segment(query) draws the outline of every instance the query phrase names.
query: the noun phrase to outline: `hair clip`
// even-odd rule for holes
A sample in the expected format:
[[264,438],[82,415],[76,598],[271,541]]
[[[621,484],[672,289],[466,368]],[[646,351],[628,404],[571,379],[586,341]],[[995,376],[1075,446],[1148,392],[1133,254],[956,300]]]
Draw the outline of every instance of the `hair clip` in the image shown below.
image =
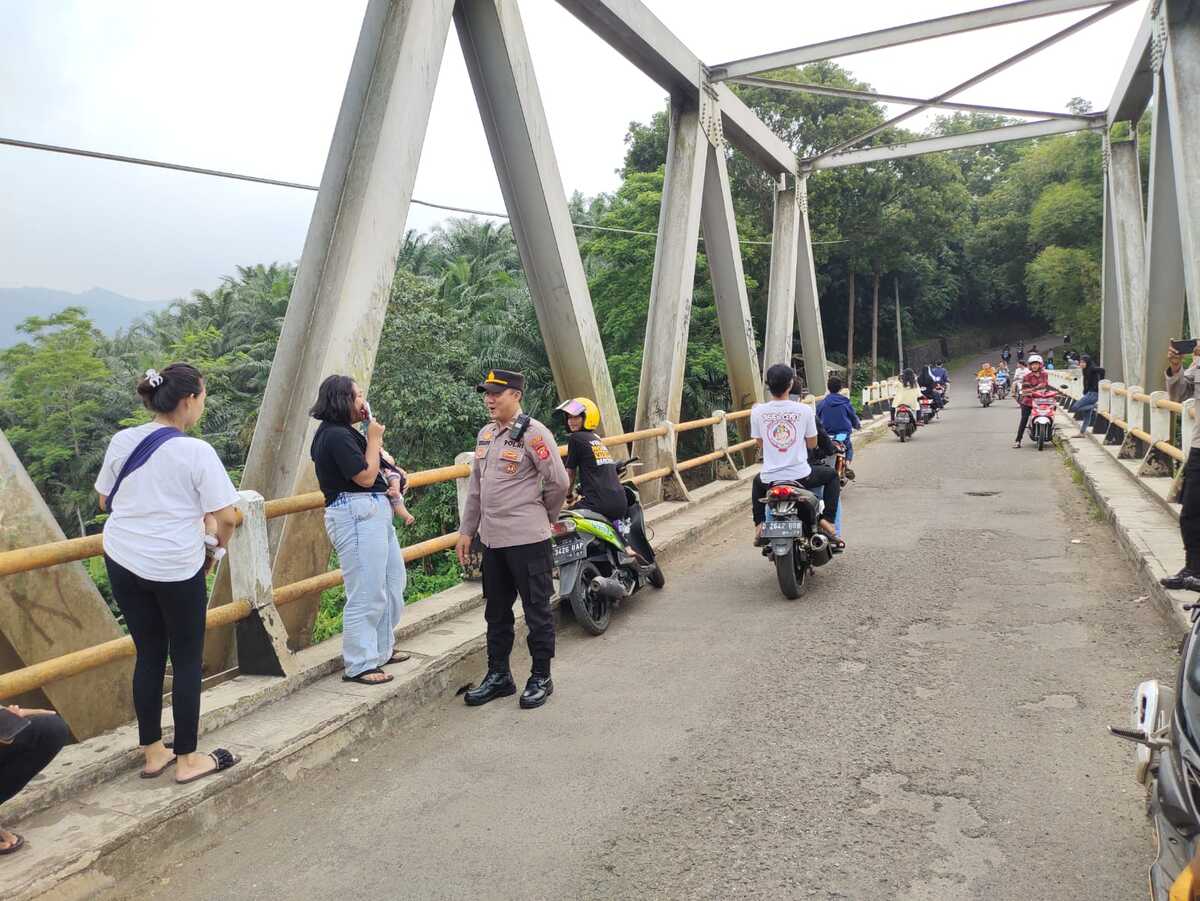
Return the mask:
[[162,385],[164,378],[154,369],[153,368],[146,370],[145,377],[150,387],[157,388]]

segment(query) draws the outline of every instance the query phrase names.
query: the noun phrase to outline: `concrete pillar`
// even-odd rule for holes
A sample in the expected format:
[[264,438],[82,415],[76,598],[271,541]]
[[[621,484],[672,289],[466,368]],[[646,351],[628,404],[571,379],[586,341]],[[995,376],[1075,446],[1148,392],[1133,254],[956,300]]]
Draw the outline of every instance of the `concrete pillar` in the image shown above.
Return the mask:
[[[469,477],[455,479],[458,517],[460,524],[464,515],[469,486]],[[481,577],[481,554],[471,554],[467,565],[464,569],[464,578],[469,581],[479,581]],[[457,455],[454,460],[456,466],[472,466],[475,458],[474,452],[464,452]]]
[[1098,384],[1097,415],[1096,419],[1101,420],[1100,413],[1111,413],[1111,400],[1112,402],[1111,388],[1112,382],[1108,379],[1103,379]]
[[1164,441],[1171,442],[1171,412],[1166,409],[1161,409],[1156,405],[1160,401],[1166,401],[1169,397],[1166,391],[1156,390],[1150,394],[1152,402],[1149,411],[1149,430],[1153,443]]
[[[1165,389],[1165,354],[1169,339],[1183,336],[1185,301],[1184,261],[1180,227],[1180,214],[1171,136],[1172,126],[1167,108],[1164,80],[1157,76],[1153,103],[1149,190],[1146,235],[1147,276],[1148,282],[1147,366],[1146,379],[1148,390]],[[1193,332],[1200,331],[1200,320],[1193,319]]]
[[[679,420],[699,231],[700,213],[708,144],[697,109],[673,98],[669,112],[670,128],[652,285],[649,302],[635,428],[641,429]],[[638,442],[637,455],[644,461],[646,471],[672,465],[660,442],[652,440]],[[644,484],[643,499],[649,504],[661,498],[661,486],[654,480]]]
[[1165,104],[1168,114],[1179,222],[1179,239],[1181,244],[1189,317],[1192,334],[1200,334],[1200,4],[1190,0],[1166,0],[1160,7],[1160,15],[1165,16],[1166,38],[1162,60],[1162,75],[1165,82]]
[[[797,254],[799,235],[799,210],[795,188],[777,187],[775,195],[767,311],[764,333],[763,362],[764,372],[777,362],[791,365],[794,328]],[[819,390],[820,386],[808,379],[809,390]]]
[[[298,270],[241,484],[273,499],[316,489],[317,485],[308,450],[316,423],[307,415],[319,384],[330,373],[350,374],[365,388],[369,382],[388,303],[432,101],[455,0],[369,0]],[[277,587],[326,571],[330,552],[320,510],[271,521],[269,533],[274,554],[273,579]],[[308,646],[319,598],[317,594],[288,605],[281,613],[293,648]],[[210,669],[229,656],[231,630],[221,630],[210,634],[205,657]]]
[[704,246],[711,278],[734,411],[744,409],[762,400],[763,384],[748,299],[725,156],[723,148],[710,143],[707,152],[701,210]]
[[1114,379],[1123,378],[1123,357],[1121,343],[1121,318],[1114,237],[1112,202],[1112,193],[1108,185],[1108,163],[1106,155],[1103,195],[1104,203],[1103,240],[1101,282],[1102,315],[1101,320],[1101,345],[1100,362],[1107,375]]
[[588,286],[516,0],[457,0],[454,19],[540,327],[560,398],[585,395],[598,403],[603,434],[620,434],[622,427]]
[[1105,444],[1120,443],[1124,440],[1124,431],[1119,427],[1113,424],[1112,420],[1119,420],[1127,424],[1127,395],[1115,393],[1119,390],[1124,390],[1126,386],[1120,382],[1112,382],[1110,396],[1110,419],[1105,440]]
[[[0,577],[0,674],[120,637],[123,633],[82,563],[70,563]],[[133,717],[131,686],[132,661],[124,660],[45,686],[41,691],[6,701],[27,706],[51,706],[62,715],[76,738],[82,740],[125,723]],[[0,431],[0,551],[64,540],[65,536],[7,439]]]
[[1145,234],[1140,173],[1136,140],[1112,142],[1108,178],[1111,195],[1112,232],[1118,305],[1120,312],[1121,342],[1124,378],[1130,383],[1143,384],[1145,379],[1148,302],[1145,251]]
[[807,190],[807,177],[801,177],[797,184],[799,219],[795,304],[797,327],[800,337],[805,363],[806,377],[810,390],[824,394],[828,371],[819,298],[817,288],[815,264],[812,249]]
[[717,461],[715,469],[715,475],[718,480],[737,480],[739,476],[737,466],[728,450],[729,445],[728,436],[728,424],[726,420],[726,411],[720,410],[715,410],[712,415],[720,420],[712,426],[713,451],[725,451],[724,456]]
[[274,602],[268,534],[263,497],[255,491],[240,491],[236,508],[242,515],[242,522],[229,541],[226,565],[229,570],[233,600],[248,600],[252,608],[251,615],[236,624],[238,666],[241,673],[248,675],[292,676],[300,669],[287,645],[288,636]]
[[1126,409],[1126,420],[1130,429],[1139,429],[1145,431],[1147,423],[1146,419],[1147,407],[1144,401],[1137,399],[1135,395],[1144,394],[1142,386],[1129,386],[1128,391]]

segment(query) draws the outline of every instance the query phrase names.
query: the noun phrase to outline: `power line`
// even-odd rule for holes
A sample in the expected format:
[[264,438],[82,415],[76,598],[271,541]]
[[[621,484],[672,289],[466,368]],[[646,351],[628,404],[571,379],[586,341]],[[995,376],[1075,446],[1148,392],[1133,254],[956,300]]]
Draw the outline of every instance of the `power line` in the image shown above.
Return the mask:
[[[0,144],[20,148],[150,167],[267,185],[315,192],[319,190],[319,186],[290,181],[168,162],[58,145],[40,143],[0,136]],[[508,214],[461,207],[423,200],[413,197],[410,202],[425,207],[461,213],[504,219],[511,219]],[[658,233],[625,228],[572,222],[573,227],[592,230],[631,234],[657,238]],[[771,241],[739,239],[739,243],[755,245],[771,245]],[[811,242],[815,245],[847,243],[847,240]]]

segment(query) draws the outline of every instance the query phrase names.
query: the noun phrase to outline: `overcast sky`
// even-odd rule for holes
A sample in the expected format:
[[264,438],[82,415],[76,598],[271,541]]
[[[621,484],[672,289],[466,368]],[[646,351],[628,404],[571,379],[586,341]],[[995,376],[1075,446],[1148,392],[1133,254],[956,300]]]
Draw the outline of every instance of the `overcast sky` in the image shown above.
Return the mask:
[[[316,184],[319,180],[366,0],[208,0],[204,3],[156,0],[0,0],[0,135]],[[296,260],[303,243],[315,194],[0,146],[0,287],[32,285],[78,291],[98,286],[150,301],[185,296],[192,288],[210,288],[236,265]],[[592,194],[615,189],[629,121],[645,121],[665,104],[664,92],[551,0],[522,0],[521,7],[566,190]],[[646,0],[649,7],[708,64],[989,5],[996,0],[735,0]],[[1074,95],[1106,108],[1147,3],[1141,1],[961,96],[965,101],[1061,110]],[[417,198],[476,208],[504,209],[457,40],[452,28],[415,191]],[[1088,14],[1077,12],[840,60],[878,91],[930,97]],[[445,214],[413,206],[408,225],[426,230]]]

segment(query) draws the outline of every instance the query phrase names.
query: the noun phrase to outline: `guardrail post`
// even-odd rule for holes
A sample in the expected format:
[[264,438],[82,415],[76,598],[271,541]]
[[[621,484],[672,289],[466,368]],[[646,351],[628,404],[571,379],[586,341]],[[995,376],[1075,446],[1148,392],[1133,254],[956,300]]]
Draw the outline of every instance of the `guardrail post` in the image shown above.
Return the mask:
[[715,475],[718,480],[739,480],[737,467],[728,451],[729,444],[726,417],[726,411],[720,410],[715,410],[712,415],[719,420],[712,427],[713,451],[724,451],[723,457],[716,461]]
[[248,601],[251,607],[250,616],[237,622],[235,631],[239,672],[249,675],[290,676],[299,670],[288,644],[288,635],[273,600],[272,570],[263,497],[257,491],[240,491],[235,508],[242,514],[242,522],[230,538],[226,565],[229,567],[233,602]]
[[1125,387],[1124,383],[1113,382],[1110,387],[1110,418],[1104,441],[1105,444],[1122,444],[1124,439],[1124,428],[1115,424],[1114,420],[1126,422],[1127,398],[1125,394],[1118,394],[1117,391],[1124,391]]
[[1098,396],[1096,410],[1096,414],[1093,419],[1092,433],[1096,435],[1104,434],[1107,430],[1108,424],[1108,417],[1111,413],[1111,381],[1106,379],[1098,382]]
[[1144,403],[1135,396],[1144,392],[1141,386],[1131,386],[1127,389],[1125,418],[1127,426],[1118,457],[1129,459],[1141,456],[1141,439],[1132,434],[1135,429],[1145,431],[1145,420]]
[[671,472],[662,478],[662,498],[667,501],[690,501],[690,496],[677,468],[677,441],[676,424],[670,421],[665,421],[661,424],[666,428],[666,434],[655,439],[659,445],[661,458],[669,461]]
[[[481,568],[481,553],[477,552],[474,544],[467,564],[463,569],[463,579],[469,581],[480,581],[482,577]],[[464,514],[469,485],[469,477],[456,479],[457,506],[459,522],[461,523]],[[456,466],[474,466],[474,452],[464,452],[457,455],[454,460]]]
[[1157,447],[1158,442],[1171,442],[1171,411],[1158,407],[1159,402],[1169,399],[1166,391],[1155,391],[1149,395],[1151,399],[1148,412],[1151,441],[1137,474],[1141,476],[1156,476],[1160,477],[1173,475],[1173,461]]

